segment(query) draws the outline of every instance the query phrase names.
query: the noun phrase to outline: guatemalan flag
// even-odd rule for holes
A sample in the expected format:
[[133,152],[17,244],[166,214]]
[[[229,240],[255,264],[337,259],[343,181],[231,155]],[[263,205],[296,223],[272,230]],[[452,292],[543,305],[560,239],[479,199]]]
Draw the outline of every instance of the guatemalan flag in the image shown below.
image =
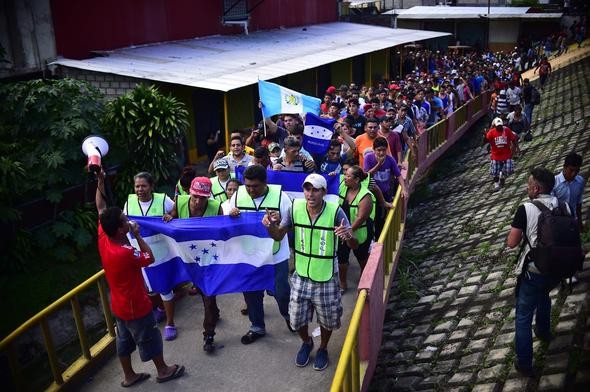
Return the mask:
[[333,127],[336,121],[335,119],[324,119],[312,113],[306,113],[303,140],[303,148],[312,154],[323,154],[327,153],[331,139],[333,135]]
[[306,112],[319,113],[321,101],[319,98],[308,96],[276,84],[264,81],[259,81],[258,84],[260,101],[262,102],[262,110],[264,118],[268,118],[274,115],[284,113],[288,113],[292,114],[297,113],[301,114]]
[[[238,217],[220,216],[183,219],[174,219],[167,223],[162,221],[162,217],[129,217],[139,223],[142,236],[154,253],[155,262],[142,270],[149,291],[167,293],[180,283],[191,281],[207,296],[258,290],[274,290],[274,266],[272,250],[274,242],[261,222],[264,212],[243,214]],[[137,241],[133,238],[130,243],[137,247]]]
[[[283,190],[292,200],[298,198],[304,198],[303,190],[302,186],[305,179],[310,173],[288,172],[278,171],[267,169],[267,183],[281,185]],[[330,176],[322,174],[327,182],[327,193],[323,200],[338,203],[339,181],[339,176]],[[243,173],[246,168],[238,166],[236,168],[236,178],[244,183]]]

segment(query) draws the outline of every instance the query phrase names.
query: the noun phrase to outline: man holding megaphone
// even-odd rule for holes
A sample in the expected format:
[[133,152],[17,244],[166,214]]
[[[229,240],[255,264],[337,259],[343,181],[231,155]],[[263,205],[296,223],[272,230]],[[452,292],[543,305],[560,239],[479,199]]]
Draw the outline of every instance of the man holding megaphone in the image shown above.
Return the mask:
[[[170,213],[173,209],[174,203],[166,194],[153,192],[154,188],[154,180],[150,173],[146,172],[140,172],[134,176],[134,187],[135,193],[128,196],[128,199],[123,209],[124,214],[128,216],[163,216]],[[150,298],[155,308],[155,315],[157,322],[166,317],[166,325],[164,328],[164,340],[174,340],[177,336],[177,330],[174,321],[174,292],[157,295],[159,293],[150,293]],[[96,135],[90,135],[83,140],[82,147],[82,151],[88,157],[87,170],[91,173],[95,173],[98,177],[101,172],[101,159],[109,152],[109,146],[106,140],[100,136]],[[160,305],[163,305],[163,310]]]
[[[157,371],[156,381],[160,383],[172,380],[183,375],[185,368],[179,365],[170,366],[164,361],[162,338],[152,312],[152,305],[148,297],[143,280],[142,269],[155,261],[152,251],[142,237],[137,224],[129,220],[119,207],[108,207],[105,198],[104,173],[99,166],[97,173],[98,183],[95,201],[99,214],[98,237],[98,247],[107,282],[110,288],[112,312],[115,316],[117,330],[116,343],[117,352],[124,374],[124,379],[121,383],[121,387],[129,387],[150,378],[149,373],[136,373],[132,367],[131,354],[138,347],[141,361],[153,361]],[[127,237],[130,232],[137,241],[139,250],[131,246]]]

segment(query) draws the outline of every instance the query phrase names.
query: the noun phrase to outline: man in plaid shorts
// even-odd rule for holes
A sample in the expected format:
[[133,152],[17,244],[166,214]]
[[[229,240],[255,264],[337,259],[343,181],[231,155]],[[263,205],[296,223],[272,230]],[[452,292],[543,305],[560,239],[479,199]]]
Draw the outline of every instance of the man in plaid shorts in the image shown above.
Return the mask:
[[341,323],[342,307],[338,275],[337,250],[339,240],[344,241],[353,249],[358,247],[358,242],[353,235],[348,218],[338,204],[324,201],[327,190],[326,178],[318,174],[309,174],[303,183],[304,199],[294,199],[289,218],[281,220],[278,211],[268,211],[262,220],[272,238],[278,241],[290,230],[294,229],[295,271],[291,278],[291,295],[289,305],[290,325],[297,331],[303,342],[296,358],[296,366],[301,367],[308,365],[314,344],[308,330],[308,324],[312,321],[315,310],[321,331],[321,341],[315,357],[313,368],[318,371],[323,370],[329,365],[327,347],[332,331],[339,328]]
[[491,147],[491,156],[490,173],[494,181],[494,190],[497,190],[504,185],[505,178],[512,174],[514,170],[513,159],[512,161],[513,151],[517,153],[519,150],[517,137],[508,127],[504,126],[503,122],[501,118],[495,118],[492,122],[492,128],[486,133],[485,137],[486,141],[490,143]]

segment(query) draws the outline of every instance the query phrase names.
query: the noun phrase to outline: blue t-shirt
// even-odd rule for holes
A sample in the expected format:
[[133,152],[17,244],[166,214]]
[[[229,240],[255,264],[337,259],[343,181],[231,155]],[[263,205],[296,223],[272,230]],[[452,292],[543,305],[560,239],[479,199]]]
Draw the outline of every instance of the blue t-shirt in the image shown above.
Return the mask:
[[319,161],[318,168],[318,172],[324,174],[328,174],[333,172],[336,174],[340,174],[342,170],[342,165],[346,160],[346,156],[340,156],[339,161],[335,162],[328,161],[327,155],[325,155],[317,161]]
[[567,203],[573,216],[576,217],[576,207],[582,204],[583,194],[585,182],[582,176],[578,175],[571,181],[567,182],[562,172],[555,176],[555,185],[552,194],[557,197],[560,203]]

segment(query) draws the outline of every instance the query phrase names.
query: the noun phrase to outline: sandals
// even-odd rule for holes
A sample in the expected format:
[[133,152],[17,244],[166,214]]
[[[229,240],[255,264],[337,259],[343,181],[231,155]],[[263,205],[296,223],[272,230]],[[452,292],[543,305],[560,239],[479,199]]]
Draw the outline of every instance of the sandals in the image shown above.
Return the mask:
[[186,367],[182,366],[176,364],[175,366],[174,364],[175,370],[169,376],[160,378],[161,377],[156,377],[156,382],[158,383],[162,383],[178,378],[184,374],[185,368]]
[[131,383],[127,383],[124,381],[121,382],[121,387],[126,388],[127,388],[140,383],[150,378],[150,374],[146,373],[139,373],[137,378],[133,381]]
[[164,329],[164,340],[169,341],[174,340],[177,336],[177,330],[175,326],[171,326],[167,325]]
[[247,331],[249,332],[241,338],[241,343],[246,345],[250,344],[254,342],[265,335],[266,334],[251,331]]

